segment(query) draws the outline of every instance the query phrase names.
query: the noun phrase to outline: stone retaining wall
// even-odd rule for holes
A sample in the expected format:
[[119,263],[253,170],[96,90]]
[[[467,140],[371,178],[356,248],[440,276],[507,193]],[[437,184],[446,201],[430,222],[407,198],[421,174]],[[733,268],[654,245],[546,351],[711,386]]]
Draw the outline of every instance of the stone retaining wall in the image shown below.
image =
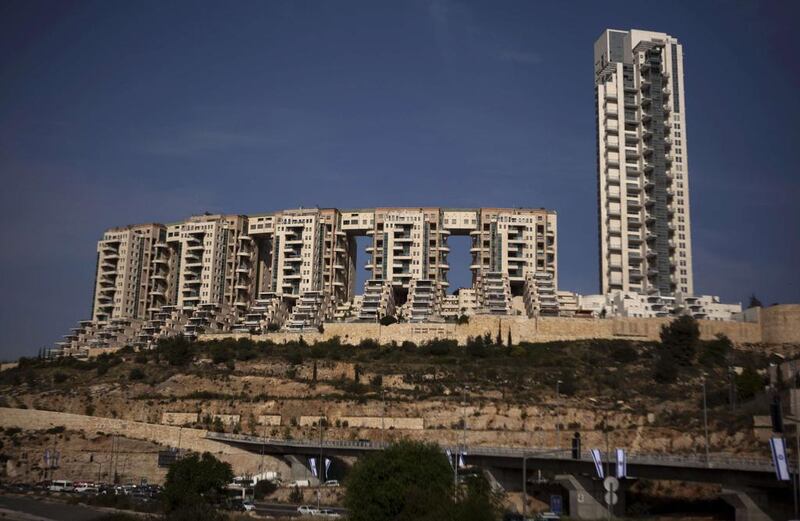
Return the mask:
[[[474,315],[467,324],[443,323],[401,323],[385,326],[375,323],[325,323],[322,332],[314,331],[301,334],[280,332],[261,335],[251,335],[244,333],[215,333],[199,335],[199,340],[210,340],[222,338],[250,338],[255,341],[269,341],[280,343],[297,340],[302,336],[306,342],[311,343],[339,337],[343,343],[357,344],[364,340],[375,340],[382,344],[399,343],[409,341],[419,344],[435,339],[454,339],[461,345],[466,344],[468,338],[488,334],[495,338],[500,334],[505,342],[510,331],[513,342],[539,342],[586,339],[624,339],[657,341],[662,326],[670,322],[668,318],[620,318],[606,319],[551,317],[532,318],[507,316]],[[774,343],[800,342],[800,305],[772,306],[761,311],[762,322],[744,322],[699,320],[701,339],[711,339],[718,334],[724,334],[737,344],[767,341]],[[766,333],[762,334],[763,322]]]
[[161,424],[167,425],[180,426],[188,424],[195,424],[198,420],[198,413],[169,412],[163,412],[161,419]]
[[30,430],[45,430],[53,427],[62,426],[69,430],[89,432],[98,432],[123,436],[130,438],[151,441],[162,445],[200,452],[206,451],[218,454],[247,454],[245,451],[225,444],[205,439],[206,430],[165,425],[153,424],[134,421],[31,409],[0,408],[0,427],[17,427]]

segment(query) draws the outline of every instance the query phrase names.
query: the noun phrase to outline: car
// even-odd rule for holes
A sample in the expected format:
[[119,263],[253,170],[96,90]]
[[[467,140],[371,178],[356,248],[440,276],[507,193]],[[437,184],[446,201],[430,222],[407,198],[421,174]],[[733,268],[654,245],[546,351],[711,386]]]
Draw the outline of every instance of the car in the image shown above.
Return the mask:
[[330,518],[338,518],[336,519],[343,517],[338,513],[330,509],[320,509],[316,515],[316,516]]
[[319,511],[314,507],[306,505],[302,505],[297,508],[297,512],[301,515],[312,516],[316,515]]
[[243,510],[247,512],[255,511],[257,509],[256,508],[255,504],[249,501],[244,501],[242,504]]
[[288,486],[291,488],[306,488],[311,486],[311,484],[310,480],[306,479],[299,479],[289,483]]
[[561,519],[560,515],[552,512],[543,512],[536,515],[536,521],[557,521]]
[[53,480],[49,487],[49,491],[54,492],[74,492],[74,487],[71,481],[67,480]]
[[99,493],[99,488],[91,484],[84,483],[76,486],[74,491],[81,494],[90,495],[95,495]]
[[324,482],[323,486],[328,487],[339,487],[340,485],[339,481],[337,480],[328,480]]

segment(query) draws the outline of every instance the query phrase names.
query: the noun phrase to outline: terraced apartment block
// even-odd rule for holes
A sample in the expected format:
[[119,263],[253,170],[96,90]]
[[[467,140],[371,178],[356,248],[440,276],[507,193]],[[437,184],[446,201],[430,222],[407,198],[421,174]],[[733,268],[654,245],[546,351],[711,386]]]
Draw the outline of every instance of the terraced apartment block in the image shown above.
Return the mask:
[[[161,338],[180,334],[191,337],[207,331],[260,333],[277,330],[295,331],[314,330],[327,321],[378,321],[387,316],[410,322],[444,321],[465,314],[533,314],[558,312],[552,289],[557,286],[556,214],[544,209],[496,208],[465,209],[426,208],[294,209],[255,215],[198,215],[178,223],[140,225],[109,229],[98,244],[97,276],[92,318],[81,323],[57,348],[68,351],[82,348],[126,345],[149,346]],[[460,298],[448,295],[450,262],[448,240],[452,236],[469,237],[472,284]],[[369,237],[364,266],[368,276],[363,288],[356,288],[359,237]]]

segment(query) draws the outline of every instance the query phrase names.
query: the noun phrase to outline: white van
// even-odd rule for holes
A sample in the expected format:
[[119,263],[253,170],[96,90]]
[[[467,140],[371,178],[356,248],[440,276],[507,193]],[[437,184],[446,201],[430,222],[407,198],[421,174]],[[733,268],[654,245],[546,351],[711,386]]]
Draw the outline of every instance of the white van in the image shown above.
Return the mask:
[[54,492],[74,492],[74,487],[72,482],[68,480],[53,480],[49,488],[49,491]]

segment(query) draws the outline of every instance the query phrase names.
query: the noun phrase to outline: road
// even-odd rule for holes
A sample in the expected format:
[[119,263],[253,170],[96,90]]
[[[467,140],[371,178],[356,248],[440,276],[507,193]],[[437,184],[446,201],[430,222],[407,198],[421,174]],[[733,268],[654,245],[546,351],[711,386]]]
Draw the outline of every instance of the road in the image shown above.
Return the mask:
[[47,501],[40,497],[31,497],[12,495],[0,495],[0,518],[16,521],[90,521],[98,519],[108,514],[108,512],[81,505],[71,505],[61,502],[55,502]]
[[[0,495],[0,519],[12,521],[92,521],[109,514],[109,510],[95,508],[82,505],[72,505],[62,502],[46,500],[40,496]],[[288,517],[299,517],[297,510],[298,505],[276,503],[256,502],[256,512],[261,515]],[[346,510],[342,508],[321,506],[345,516]],[[308,503],[312,506],[316,505]]]
[[[256,512],[261,515],[292,517],[298,517],[299,515],[297,511],[298,505],[294,505],[275,503],[255,502],[256,508]],[[344,517],[346,510],[342,508],[334,507],[327,507],[323,505],[320,508],[331,510],[340,514]],[[307,503],[311,506],[315,507],[316,503]]]

